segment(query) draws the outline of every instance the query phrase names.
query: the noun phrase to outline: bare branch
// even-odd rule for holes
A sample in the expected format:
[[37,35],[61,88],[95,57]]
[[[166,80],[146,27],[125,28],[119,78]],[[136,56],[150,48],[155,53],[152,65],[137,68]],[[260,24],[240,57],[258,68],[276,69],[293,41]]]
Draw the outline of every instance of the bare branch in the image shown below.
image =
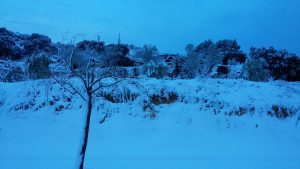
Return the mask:
[[89,73],[91,61],[93,57],[94,50],[93,49],[90,55],[89,54],[89,58],[86,68],[86,78],[87,86],[90,87],[90,82],[91,84],[90,79]]
[[91,93],[92,93],[92,94],[96,92],[102,88],[109,87],[113,86],[123,81],[122,78],[121,80],[117,80],[116,82],[110,84],[104,85],[100,85],[99,83],[99,86],[97,88],[93,89]]
[[90,83],[90,87],[92,87],[104,79],[108,78],[112,78],[112,76],[111,75],[107,75],[105,76],[104,76],[100,78],[99,78],[91,84]]
[[[71,94],[74,95],[78,94],[85,102],[86,100],[86,99],[74,86],[69,83],[68,83],[64,80],[59,80],[53,75],[52,74],[52,78],[61,86],[67,91]],[[70,89],[65,85],[67,85],[72,89]]]

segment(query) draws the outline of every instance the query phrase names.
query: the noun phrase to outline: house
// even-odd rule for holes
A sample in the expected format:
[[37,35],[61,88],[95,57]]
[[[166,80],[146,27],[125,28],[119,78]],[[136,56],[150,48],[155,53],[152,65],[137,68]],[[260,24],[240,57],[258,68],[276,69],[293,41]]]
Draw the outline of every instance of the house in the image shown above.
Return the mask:
[[179,55],[180,54],[162,54],[158,56],[161,58],[163,58],[161,59],[165,61],[164,62],[168,65],[172,65],[176,59],[180,58]]

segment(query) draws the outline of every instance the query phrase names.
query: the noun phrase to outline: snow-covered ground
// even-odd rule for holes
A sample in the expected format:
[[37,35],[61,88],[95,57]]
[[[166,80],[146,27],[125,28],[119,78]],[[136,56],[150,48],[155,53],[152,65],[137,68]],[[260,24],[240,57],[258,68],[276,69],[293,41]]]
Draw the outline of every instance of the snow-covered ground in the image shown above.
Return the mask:
[[[300,99],[300,83],[274,82],[260,83],[238,80],[205,79],[185,80],[166,80],[140,79],[138,89],[131,86],[124,89],[123,84],[115,89],[107,89],[108,93],[117,94],[123,91],[128,91],[132,94],[140,95],[133,101],[122,103],[112,103],[99,98],[95,99],[85,166],[89,169],[167,169],[232,168],[289,169],[298,169],[300,165]],[[47,81],[30,81],[15,83],[0,83],[0,169],[70,169],[74,168],[79,151],[79,146],[83,128],[84,104],[79,97],[71,96],[66,92],[61,91],[58,86]],[[164,94],[172,91],[178,94],[178,100],[169,104],[153,105],[152,109],[142,109],[147,105],[145,101],[153,94],[160,94],[163,90]],[[285,107],[295,115],[284,119],[269,116],[268,113],[274,105]],[[99,123],[107,113],[108,117],[104,123]],[[157,114],[154,119],[149,118],[151,113]],[[244,112],[243,116],[238,116],[236,112]]]

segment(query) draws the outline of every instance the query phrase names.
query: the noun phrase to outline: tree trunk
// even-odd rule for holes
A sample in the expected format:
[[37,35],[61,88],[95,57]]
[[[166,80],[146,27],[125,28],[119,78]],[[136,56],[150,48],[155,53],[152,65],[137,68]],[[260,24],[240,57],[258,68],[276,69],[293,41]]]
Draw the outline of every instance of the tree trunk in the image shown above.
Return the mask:
[[88,105],[86,121],[85,125],[84,134],[84,138],[82,146],[80,156],[81,154],[81,160],[80,164],[79,169],[83,169],[85,157],[86,150],[88,142],[89,131],[90,125],[90,121],[92,110],[92,94],[88,93]]

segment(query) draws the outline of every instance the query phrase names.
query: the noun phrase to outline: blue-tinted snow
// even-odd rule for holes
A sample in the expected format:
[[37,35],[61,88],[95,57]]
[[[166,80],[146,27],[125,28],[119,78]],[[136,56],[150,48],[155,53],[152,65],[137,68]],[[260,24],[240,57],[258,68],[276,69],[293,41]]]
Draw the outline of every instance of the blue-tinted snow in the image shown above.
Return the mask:
[[[118,169],[122,168],[139,169],[163,169],[170,168],[174,169],[225,168],[258,168],[263,169],[268,168],[279,169],[283,168],[298,169],[300,162],[300,131],[296,121],[299,116],[300,88],[299,83],[276,82],[260,83],[238,80],[206,79],[184,80],[166,80],[140,79],[141,88],[132,91],[139,93],[140,97],[134,102],[114,104],[100,99],[95,100],[91,128],[89,144],[87,150],[86,168],[91,169],[95,168]],[[84,104],[79,97],[73,97],[69,108],[58,113],[54,110],[56,106],[70,104],[61,99],[53,106],[42,107],[35,111],[36,107],[46,100],[44,91],[48,91],[49,100],[54,96],[64,97],[70,95],[60,91],[57,85],[49,85],[53,88],[50,90],[48,81],[32,81],[16,83],[0,83],[0,100],[5,101],[1,104],[0,121],[0,168],[11,169],[21,168],[26,169],[71,169],[75,167],[83,126],[84,108],[79,106]],[[142,107],[143,99],[147,98],[146,94],[159,93],[163,87],[165,91],[175,91],[183,102],[177,100],[174,104],[156,106],[155,108],[158,112],[156,119],[151,121]],[[280,105],[293,109],[297,115],[283,120],[268,116],[267,112],[273,104]],[[229,111],[240,106],[254,106],[256,110],[254,114],[247,114],[242,117],[225,115],[225,111]],[[15,110],[15,105],[28,101],[34,97],[36,105],[26,110]],[[213,109],[220,109],[219,101],[224,106],[220,114],[214,115]],[[112,115],[102,124],[98,123],[106,113]],[[121,92],[124,86],[120,86],[116,88]]]

